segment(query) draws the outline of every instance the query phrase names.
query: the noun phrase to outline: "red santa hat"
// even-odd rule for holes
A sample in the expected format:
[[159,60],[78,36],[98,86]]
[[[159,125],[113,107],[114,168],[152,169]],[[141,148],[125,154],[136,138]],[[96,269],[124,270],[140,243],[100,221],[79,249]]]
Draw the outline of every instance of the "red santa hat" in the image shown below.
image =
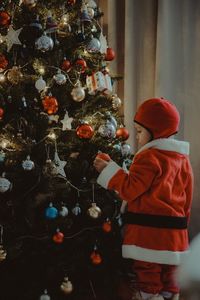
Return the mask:
[[138,123],[149,131],[152,135],[153,139],[166,138],[178,132],[180,120],[180,116],[178,111],[174,104],[168,100],[161,97],[162,98],[155,98],[149,99],[142,103],[139,108],[134,118],[134,122]]

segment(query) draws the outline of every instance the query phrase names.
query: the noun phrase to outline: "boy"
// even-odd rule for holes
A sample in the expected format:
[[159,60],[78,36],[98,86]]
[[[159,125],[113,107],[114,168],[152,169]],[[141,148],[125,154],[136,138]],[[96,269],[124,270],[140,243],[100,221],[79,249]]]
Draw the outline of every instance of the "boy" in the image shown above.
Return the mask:
[[100,174],[98,177],[97,182],[106,189],[115,190],[121,199],[127,201],[127,211],[125,214],[125,226],[124,239],[122,249],[122,254],[124,258],[133,259],[133,266],[136,277],[136,286],[137,292],[133,295],[132,300],[150,299],[155,300],[171,299],[175,300],[179,299],[179,288],[175,280],[175,272],[179,264],[182,257],[187,252],[188,246],[188,233],[187,228],[191,207],[193,184],[193,178],[192,171],[188,156],[189,154],[189,143],[173,139],[173,135],[178,132],[180,117],[176,107],[168,100],[161,98],[155,98],[144,101],[139,108],[134,118],[135,126],[139,149],[135,156],[128,173],[126,172],[112,160],[108,162],[101,159],[96,158],[93,165]]

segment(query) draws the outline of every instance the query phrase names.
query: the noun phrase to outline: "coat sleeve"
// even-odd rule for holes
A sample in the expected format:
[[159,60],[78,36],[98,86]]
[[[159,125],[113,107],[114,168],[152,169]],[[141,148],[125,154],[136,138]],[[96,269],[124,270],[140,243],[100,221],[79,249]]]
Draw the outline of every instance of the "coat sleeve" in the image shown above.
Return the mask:
[[160,168],[158,163],[156,159],[150,155],[142,153],[137,155],[133,163],[132,164],[128,173],[121,168],[113,161],[108,164],[106,168],[102,171],[97,180],[98,183],[105,188],[116,191],[120,198],[127,201],[127,202],[135,200],[139,196],[145,192],[150,188],[152,183],[155,178],[160,172]]

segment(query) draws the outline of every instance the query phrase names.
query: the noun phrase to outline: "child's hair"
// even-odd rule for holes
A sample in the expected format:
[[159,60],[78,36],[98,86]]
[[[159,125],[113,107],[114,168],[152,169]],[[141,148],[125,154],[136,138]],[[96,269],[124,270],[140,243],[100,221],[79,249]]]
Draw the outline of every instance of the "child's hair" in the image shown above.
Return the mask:
[[141,104],[134,118],[134,122],[135,122],[147,129],[151,134],[153,139],[163,138],[167,138],[172,135],[178,132],[180,120],[180,116],[178,111],[174,104],[168,100],[161,97],[162,98],[152,98],[145,101]]

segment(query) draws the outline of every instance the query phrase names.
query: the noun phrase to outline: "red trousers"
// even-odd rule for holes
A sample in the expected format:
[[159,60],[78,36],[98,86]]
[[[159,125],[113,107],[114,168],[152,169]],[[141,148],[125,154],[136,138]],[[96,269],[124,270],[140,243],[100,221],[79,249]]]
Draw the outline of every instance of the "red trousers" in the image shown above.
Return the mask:
[[152,263],[140,261],[135,260],[133,264],[133,270],[136,276],[136,287],[137,289],[145,292],[148,293],[156,294],[162,292],[160,291],[165,291],[174,293],[178,293],[179,292],[179,288],[175,278],[177,267],[177,266],[162,264]]

